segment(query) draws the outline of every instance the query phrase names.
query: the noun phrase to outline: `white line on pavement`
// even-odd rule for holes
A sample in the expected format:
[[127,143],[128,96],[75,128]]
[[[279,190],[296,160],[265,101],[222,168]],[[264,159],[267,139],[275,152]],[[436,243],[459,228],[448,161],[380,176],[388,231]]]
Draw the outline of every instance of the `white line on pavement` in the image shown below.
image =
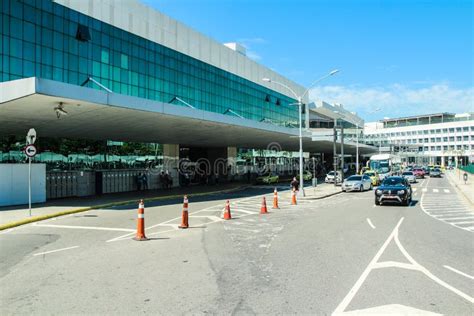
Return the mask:
[[37,256],[42,255],[53,253],[61,251],[65,251],[66,250],[78,248],[80,246],[73,246],[71,247],[63,248],[49,251],[40,253],[33,254],[33,256]]
[[101,227],[87,226],[77,226],[63,225],[43,224],[35,224],[32,226],[45,227],[57,228],[74,229],[78,229],[95,230],[114,231],[132,232],[136,232],[135,231],[134,229],[116,228]]
[[435,193],[438,193],[440,191],[437,189],[433,189],[434,194]]
[[450,270],[461,275],[473,280],[474,280],[474,276],[472,276],[458,270],[447,265],[444,265],[445,268]]
[[377,228],[374,226],[369,218],[367,218],[367,221],[369,225],[370,225],[372,229],[373,229]]
[[352,288],[346,296],[333,312],[336,313],[342,313],[347,307],[362,285],[375,264],[382,254],[395,234],[398,228],[403,221],[405,217],[402,217],[390,235],[376,254]]
[[422,192],[427,192],[427,188],[422,188]]
[[446,193],[450,193],[450,190],[448,189],[444,189],[445,194]]

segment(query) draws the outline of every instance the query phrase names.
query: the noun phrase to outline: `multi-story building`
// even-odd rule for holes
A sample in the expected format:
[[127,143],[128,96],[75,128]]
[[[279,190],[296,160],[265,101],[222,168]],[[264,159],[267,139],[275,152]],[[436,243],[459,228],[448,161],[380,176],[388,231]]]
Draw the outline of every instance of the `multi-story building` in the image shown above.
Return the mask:
[[364,142],[379,147],[380,152],[386,152],[388,151],[397,152],[402,156],[402,160],[409,163],[432,163],[444,165],[461,163],[465,164],[474,161],[474,113],[455,114],[451,113],[437,113],[431,114],[390,119],[388,119],[378,122],[366,123],[364,129]]

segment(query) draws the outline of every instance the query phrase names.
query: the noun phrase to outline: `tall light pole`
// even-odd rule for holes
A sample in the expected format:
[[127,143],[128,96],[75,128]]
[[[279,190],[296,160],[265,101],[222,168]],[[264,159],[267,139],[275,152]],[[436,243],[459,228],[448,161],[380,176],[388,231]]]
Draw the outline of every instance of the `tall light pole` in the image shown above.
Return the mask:
[[300,193],[303,196],[305,196],[304,188],[303,167],[303,150],[302,127],[302,101],[305,96],[314,85],[323,80],[339,72],[339,70],[332,70],[331,72],[315,81],[305,90],[303,94],[299,96],[295,91],[288,86],[280,82],[272,80],[271,78],[262,78],[263,81],[268,82],[272,82],[285,88],[288,90],[294,95],[298,102],[299,120],[299,168],[301,188]]

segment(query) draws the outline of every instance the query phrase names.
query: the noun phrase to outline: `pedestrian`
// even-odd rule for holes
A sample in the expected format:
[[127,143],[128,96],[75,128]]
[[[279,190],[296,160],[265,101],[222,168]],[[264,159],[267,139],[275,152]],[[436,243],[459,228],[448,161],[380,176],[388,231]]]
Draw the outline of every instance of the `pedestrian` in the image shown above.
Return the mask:
[[142,186],[144,190],[148,190],[148,181],[146,173],[143,173],[142,176]]
[[171,189],[173,180],[170,174],[169,175],[169,171],[167,170],[165,175],[166,177],[166,184],[168,189]]
[[298,191],[299,189],[299,182],[296,177],[293,177],[293,179],[290,184],[292,189],[293,190]]
[[140,172],[136,177],[137,188],[139,192],[142,188],[142,176]]
[[164,171],[162,170],[159,176],[159,178],[161,186],[162,189],[166,189],[167,185],[166,182],[166,177]]

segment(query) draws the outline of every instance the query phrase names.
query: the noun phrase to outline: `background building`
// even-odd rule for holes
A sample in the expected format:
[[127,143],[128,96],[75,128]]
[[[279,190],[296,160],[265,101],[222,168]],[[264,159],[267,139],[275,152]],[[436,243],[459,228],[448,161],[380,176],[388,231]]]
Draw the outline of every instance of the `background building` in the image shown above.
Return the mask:
[[402,156],[402,160],[409,163],[430,163],[444,165],[462,163],[463,165],[474,161],[474,113],[457,114],[449,113],[436,113],[416,116],[388,119],[378,122],[366,123],[364,129],[365,143],[380,147],[380,152],[397,152]]

